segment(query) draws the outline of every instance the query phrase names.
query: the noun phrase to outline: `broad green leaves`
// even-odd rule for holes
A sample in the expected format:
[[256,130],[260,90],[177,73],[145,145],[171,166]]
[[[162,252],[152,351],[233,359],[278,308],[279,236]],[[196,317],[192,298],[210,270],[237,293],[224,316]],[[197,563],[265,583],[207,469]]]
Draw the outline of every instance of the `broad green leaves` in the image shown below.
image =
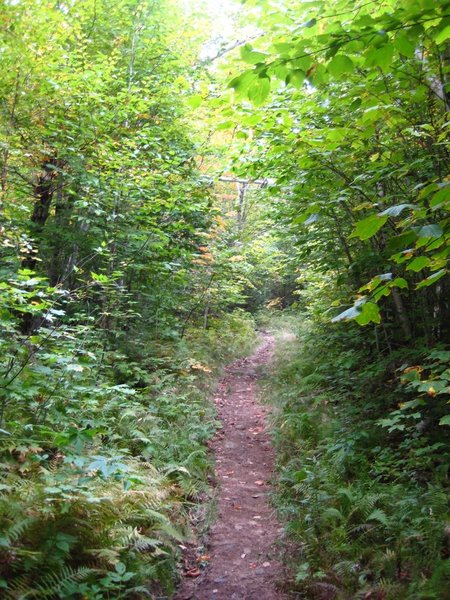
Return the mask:
[[393,59],[394,51],[394,47],[389,43],[383,46],[379,47],[374,47],[370,48],[366,54],[365,59],[365,66],[370,67],[379,67],[384,73],[388,72]]
[[270,79],[267,75],[263,74],[255,75],[252,71],[247,71],[230,81],[229,87],[233,88],[240,98],[246,97],[256,106],[261,106],[265,102],[269,95],[271,86]]
[[340,321],[346,321],[355,320],[360,325],[367,325],[370,323],[380,323],[381,319],[380,310],[378,306],[375,302],[358,300],[352,307],[339,314],[330,321],[333,323],[337,323]]
[[[304,326],[304,314],[312,325],[310,344],[283,373],[279,389],[287,391],[280,435],[288,435],[295,450],[287,454],[286,505],[290,511],[293,505],[310,520],[323,513],[322,532],[338,532],[334,555],[353,546],[347,532],[369,531],[372,542],[379,531],[380,540],[397,538],[404,500],[411,492],[408,514],[420,505],[416,523],[424,523],[422,498],[440,477],[443,487],[436,486],[436,496],[445,498],[448,442],[444,425],[448,428],[448,355],[425,360],[431,346],[448,346],[450,227],[449,147],[448,142],[448,3],[429,0],[389,0],[385,2],[336,1],[290,3],[285,15],[273,2],[261,19],[262,39],[253,44],[266,53],[249,73],[271,77],[271,92],[259,112],[260,122],[248,128],[248,140],[242,152],[236,152],[236,164],[241,172],[270,177],[273,182],[265,195],[279,233],[279,244],[288,249],[288,259],[280,267],[281,279],[290,289]],[[329,569],[320,569],[324,559],[311,536],[312,561],[297,567],[297,587],[306,595],[316,586],[342,582],[343,595],[365,595],[368,583],[341,563],[327,580]],[[396,492],[386,496],[386,505],[364,506],[362,527],[344,521],[354,519],[355,492],[363,482],[372,482],[376,495],[386,482]],[[399,597],[427,591],[440,595],[441,581],[436,586],[421,570],[420,581],[399,583]],[[295,481],[294,475],[300,467],[292,459],[304,451],[316,476]],[[368,587],[378,590],[377,575],[385,585],[385,569],[369,568],[374,578]],[[336,492],[335,464],[344,465],[338,474],[350,484]],[[398,512],[391,499],[403,488]],[[440,565],[441,557],[433,539],[431,553]],[[302,494],[290,494],[293,482]],[[401,389],[407,376],[412,387]],[[309,536],[306,525],[298,539]],[[322,433],[324,421],[334,425]],[[402,376],[394,370],[404,362]],[[360,455],[369,448],[366,463]],[[435,521],[435,512],[425,520]],[[308,391],[317,402],[309,402]],[[317,500],[317,489],[325,493]]]
[[267,56],[267,54],[253,50],[252,46],[250,44],[246,44],[240,48],[240,53],[241,57],[244,62],[254,65],[263,62]]
[[357,237],[362,240],[366,240],[374,236],[383,226],[387,222],[388,216],[371,215],[360,221],[356,224],[355,231],[351,235],[351,237]]
[[410,261],[406,268],[406,270],[415,271],[413,272],[418,272],[425,268],[429,266],[431,262],[429,258],[424,256],[419,256]]
[[431,224],[429,225],[425,225],[421,227],[418,231],[418,235],[419,239],[424,238],[440,238],[444,232],[441,226],[437,224]]
[[259,77],[251,82],[248,88],[248,97],[256,106],[260,106],[264,103],[268,96],[270,91],[270,79],[267,77]]
[[436,44],[441,45],[445,43],[450,37],[450,24],[448,24],[448,19],[442,19],[439,25],[437,30],[433,33],[433,37]]
[[375,323],[380,323],[381,321],[380,310],[377,304],[373,302],[368,301],[363,304],[361,310],[360,314],[356,316],[355,321],[360,325],[366,325],[372,322]]
[[360,325],[364,326],[372,322],[376,323],[380,323],[381,321],[380,309],[376,303],[369,301],[358,300],[352,307],[342,312],[332,319],[333,324],[340,321],[355,320]]
[[[258,112],[266,116],[249,131],[251,163],[260,173],[267,172],[277,180],[276,186],[287,206],[279,211],[283,223],[291,218],[298,260],[323,272],[337,270],[349,286],[348,295],[365,294],[355,305],[335,317],[335,321],[353,319],[363,324],[378,322],[381,314],[388,319],[395,319],[408,339],[411,330],[403,305],[410,307],[447,276],[450,251],[448,213],[450,194],[447,178],[448,165],[444,157],[448,140],[448,123],[439,53],[447,40],[449,23],[445,7],[439,3],[403,2],[393,0],[390,6],[368,4],[358,8],[358,15],[354,15],[354,3],[345,0],[339,4],[339,16],[334,17],[331,5],[325,3],[331,14],[324,20],[318,4],[310,3],[292,9],[290,16],[296,25],[291,29],[275,10],[270,23],[261,17],[264,37],[241,49],[242,58],[253,66],[230,82],[240,99],[248,99],[258,106],[269,105]],[[380,280],[376,273],[391,271],[391,280]]]
[[428,287],[434,284],[447,274],[449,272],[445,269],[440,269],[440,270],[430,275],[418,283],[416,289],[420,289],[426,287]]
[[384,216],[397,217],[401,215],[404,210],[409,209],[413,209],[417,207],[418,206],[411,204],[407,203],[403,203],[405,204],[402,204],[391,206],[387,208],[380,213],[380,216]]
[[342,54],[338,54],[328,63],[327,68],[328,72],[338,79],[341,75],[351,73],[354,69],[354,64],[352,60],[347,56]]

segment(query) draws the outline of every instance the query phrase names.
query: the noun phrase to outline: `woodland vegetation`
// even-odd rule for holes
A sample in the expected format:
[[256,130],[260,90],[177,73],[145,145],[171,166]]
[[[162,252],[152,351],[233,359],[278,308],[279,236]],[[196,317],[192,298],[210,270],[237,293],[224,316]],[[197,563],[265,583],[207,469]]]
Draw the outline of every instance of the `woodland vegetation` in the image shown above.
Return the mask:
[[[10,599],[47,598],[81,599],[170,597],[177,583],[177,562],[199,505],[208,504],[212,466],[207,444],[217,425],[209,399],[220,367],[253,347],[256,326],[296,332],[296,341],[279,340],[278,359],[265,382],[265,397],[278,407],[273,425],[278,457],[276,505],[285,528],[285,557],[291,578],[286,585],[296,598],[389,600],[450,599],[450,526],[448,500],[450,452],[449,139],[450,2],[443,0],[250,0],[235,8],[170,0],[70,0],[63,2],[0,0],[0,323],[0,596]],[[241,25],[242,39],[211,36],[215,21],[227,9]]]

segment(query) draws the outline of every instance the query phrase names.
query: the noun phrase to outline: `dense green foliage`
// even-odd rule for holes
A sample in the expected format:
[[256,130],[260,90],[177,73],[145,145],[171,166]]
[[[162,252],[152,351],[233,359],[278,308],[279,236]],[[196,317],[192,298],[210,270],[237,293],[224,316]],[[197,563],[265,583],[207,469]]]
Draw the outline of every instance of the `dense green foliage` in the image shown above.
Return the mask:
[[299,341],[280,344],[284,354],[267,388],[281,406],[275,427],[280,469],[278,504],[288,530],[287,553],[297,594],[306,598],[429,599],[448,598],[449,554],[448,510],[450,337],[449,209],[450,3],[445,0],[313,0],[295,3],[279,0],[244,1],[241,19],[251,23],[251,43],[212,42],[223,69],[210,67],[201,44],[211,42],[206,8],[172,0],[80,0],[50,3],[36,0],[0,0],[0,326],[0,593],[8,598],[121,598],[170,593],[174,586],[178,547],[189,534],[189,511],[208,494],[209,457],[206,444],[216,425],[207,397],[220,364],[248,350],[253,342],[252,318],[242,311],[288,307]]
[[0,596],[10,598],[103,598],[142,597],[173,590],[179,543],[189,535],[188,511],[205,495],[210,464],[206,444],[216,425],[206,398],[217,367],[232,356],[244,352],[253,339],[251,321],[243,315],[225,315],[218,321],[219,305],[225,307],[236,299],[210,296],[208,329],[203,329],[203,300],[212,280],[205,241],[215,216],[208,184],[196,168],[197,151],[185,103],[198,76],[194,58],[202,39],[191,22],[192,33],[179,43],[179,33],[190,15],[171,2],[100,2],[93,0],[66,4],[5,1],[1,3],[0,48],[4,75],[0,84],[1,215],[0,352],[0,449],[2,473],[0,484]]
[[[310,265],[315,271],[339,273],[339,283],[357,296],[353,307],[336,315],[336,320],[355,319],[361,324],[380,323],[382,310],[385,323],[395,323],[395,336],[402,334],[403,341],[425,337],[430,341],[448,335],[449,311],[447,297],[448,225],[447,74],[448,4],[420,1],[349,4],[345,1],[311,2],[305,6],[274,9],[262,25],[274,29],[261,37],[260,44],[268,52],[256,52],[247,45],[240,50],[244,61],[257,65],[230,81],[239,99],[246,95],[258,105],[267,99],[271,84],[274,89],[270,104],[254,112],[252,121],[248,119],[248,104],[239,105],[235,111],[250,160],[239,160],[238,168],[255,177],[269,174],[273,181],[268,190],[279,206],[279,212],[297,248],[297,268],[304,270]],[[348,305],[348,293],[337,298]]]
[[[398,410],[399,418],[386,415],[401,401],[406,404],[417,404],[417,393],[402,377],[405,359],[412,365],[421,358],[421,350],[399,350],[385,356],[378,356],[354,325],[346,331],[335,329],[328,324],[312,322],[306,317],[299,328],[297,316],[284,325],[290,332],[294,327],[298,336],[295,340],[281,339],[272,377],[266,383],[266,397],[280,407],[275,416],[275,439],[278,451],[279,486],[275,502],[286,525],[286,561],[292,576],[292,586],[304,598],[448,599],[450,572],[450,558],[448,554],[448,502],[447,475],[450,458],[449,437],[422,416],[418,409],[407,417]],[[439,371],[448,363],[449,353],[437,349],[432,352],[432,362]]]
[[350,2],[346,0],[322,0],[302,3],[248,2],[262,31],[257,41],[242,46],[235,64],[241,71],[229,83],[236,103],[224,112],[239,135],[235,143],[235,167],[241,176],[270,179],[261,197],[272,207],[267,216],[284,252],[281,270],[290,285],[278,304],[290,304],[301,323],[298,346],[281,357],[268,394],[282,406],[276,425],[280,470],[279,508],[287,523],[287,553],[297,591],[304,598],[448,598],[449,559],[448,520],[450,314],[449,309],[449,163],[448,144],[450,3],[424,0],[388,0],[381,2]]

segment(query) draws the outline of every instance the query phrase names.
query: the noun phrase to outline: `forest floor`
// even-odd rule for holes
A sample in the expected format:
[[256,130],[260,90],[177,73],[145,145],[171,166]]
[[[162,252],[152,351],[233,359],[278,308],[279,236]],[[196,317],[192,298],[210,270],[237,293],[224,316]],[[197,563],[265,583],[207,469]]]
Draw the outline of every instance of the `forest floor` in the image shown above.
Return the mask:
[[[227,367],[216,391],[215,403],[222,426],[210,444],[216,463],[217,497],[217,518],[209,533],[206,556],[187,556],[183,583],[174,600],[280,600],[284,597],[278,589],[278,585],[282,578],[282,568],[276,543],[281,533],[280,526],[269,503],[270,481],[273,475],[275,455],[267,428],[267,417],[270,409],[262,405],[258,398],[257,382],[260,370],[271,361],[274,348],[274,338],[268,334],[261,334],[260,343],[253,355],[239,360]],[[204,570],[200,570],[195,566],[195,561],[208,563]]]

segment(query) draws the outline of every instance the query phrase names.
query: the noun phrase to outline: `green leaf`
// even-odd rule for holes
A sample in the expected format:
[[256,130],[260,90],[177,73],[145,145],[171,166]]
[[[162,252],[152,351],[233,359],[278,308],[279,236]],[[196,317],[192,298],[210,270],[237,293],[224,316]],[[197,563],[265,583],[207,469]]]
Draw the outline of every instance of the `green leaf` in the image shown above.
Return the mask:
[[378,287],[373,293],[373,297],[376,303],[377,302],[384,296],[389,296],[390,292],[391,284],[387,284],[389,285],[385,285]]
[[388,244],[388,252],[393,253],[406,247],[410,247],[413,242],[417,240],[417,233],[411,230],[409,230],[400,234],[389,239]]
[[413,209],[416,208],[416,205],[407,203],[403,204],[396,205],[389,207],[380,213],[378,214],[381,216],[385,216],[385,215],[393,217],[396,217],[400,215],[405,209],[409,208]]
[[445,269],[441,269],[428,277],[417,284],[416,289],[421,289],[419,288],[427,287],[433,284],[443,277],[447,272],[447,270]]
[[446,425],[450,426],[450,415],[445,415],[447,416],[442,417],[439,422],[439,425]]
[[297,89],[302,89],[304,83],[305,77],[305,72],[299,69],[292,71],[287,75],[286,79],[286,83],[291,85]]
[[395,48],[399,51],[399,53],[408,58],[412,58],[415,52],[416,46],[408,37],[405,31],[401,30],[396,36],[394,40],[394,44]]
[[378,305],[372,302],[367,302],[362,305],[361,312],[355,319],[358,324],[363,326],[371,322],[377,323],[381,323],[381,318],[379,309]]
[[390,287],[408,288],[408,283],[405,279],[398,277],[391,282]]
[[436,183],[431,183],[422,188],[418,196],[419,199],[423,199],[430,195],[430,193],[431,193],[439,189],[439,185]]
[[250,86],[248,90],[248,97],[252,103],[258,106],[262,105],[268,97],[270,90],[270,79],[267,77],[263,77],[255,80]]
[[302,470],[296,471],[292,474],[292,476],[296,483],[300,483],[305,480],[308,476],[308,472],[304,469],[300,469]]
[[365,240],[370,238],[377,233],[386,222],[388,220],[388,216],[372,215],[356,223],[355,231],[350,235],[350,238],[357,237],[362,240]]
[[338,54],[328,63],[327,68],[328,72],[333,76],[339,78],[341,74],[351,73],[354,69],[354,64],[352,60],[346,55]]
[[222,130],[233,129],[236,127],[236,123],[232,121],[222,121],[216,125],[216,130]]
[[444,205],[450,202],[450,186],[446,186],[439,190],[433,197],[430,202],[430,206],[435,210],[440,209]]
[[203,99],[201,95],[197,94],[196,95],[190,96],[186,101],[187,104],[192,108],[198,108],[202,103]]
[[228,87],[233,89],[237,92],[241,93],[245,92],[253,81],[255,80],[256,76],[253,70],[249,71],[246,71],[238,76],[234,78],[228,83]]
[[287,42],[277,42],[273,44],[274,49],[278,52],[281,53],[288,53],[292,51],[294,47],[293,43]]
[[120,562],[118,562],[115,566],[115,571],[121,575],[123,575],[126,571],[126,566],[124,563]]
[[435,237],[437,238],[442,236],[444,232],[442,228],[437,224],[429,224],[431,225],[426,225],[421,228],[418,232],[419,239],[420,238],[424,238]]
[[380,67],[383,72],[387,72],[392,62],[394,52],[394,48],[391,44],[387,44],[379,48],[372,47],[368,52],[367,51],[365,65],[368,67]]
[[428,257],[422,256],[420,256],[415,258],[407,265],[406,270],[417,272],[421,271],[424,268],[429,266],[431,261]]
[[434,40],[436,44],[440,45],[447,41],[450,37],[450,25],[448,25],[442,29],[438,32],[433,35]]
[[280,63],[279,65],[278,63],[270,66],[270,74],[277,78],[286,82],[287,84],[287,77],[290,71],[290,70],[286,65],[285,63]]
[[109,277],[103,274],[99,274],[92,272],[91,271],[91,276],[93,280],[98,282],[101,283],[107,283],[110,281]]
[[326,130],[326,134],[327,138],[331,141],[340,141],[344,140],[350,136],[351,130],[347,128],[330,128]]
[[266,54],[258,51],[253,50],[252,46],[250,44],[246,44],[240,48],[240,53],[241,57],[244,62],[254,65],[259,63],[264,62],[267,56]]

